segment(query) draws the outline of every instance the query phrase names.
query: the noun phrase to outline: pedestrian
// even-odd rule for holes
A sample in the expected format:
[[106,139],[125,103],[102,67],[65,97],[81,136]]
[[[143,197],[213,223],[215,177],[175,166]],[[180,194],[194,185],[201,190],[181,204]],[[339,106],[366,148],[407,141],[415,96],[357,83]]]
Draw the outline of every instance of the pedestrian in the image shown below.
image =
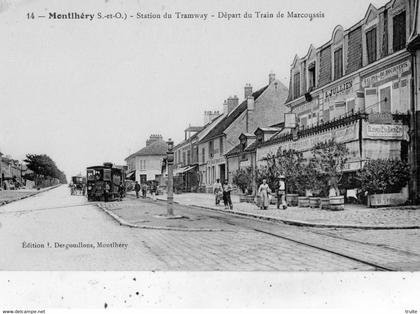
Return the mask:
[[139,198],[140,185],[139,185],[138,181],[135,181],[135,186],[134,188],[136,193],[136,197]]
[[266,179],[263,179],[263,181],[259,188],[258,193],[260,195],[261,199],[261,209],[264,210],[268,208],[269,204],[269,195],[271,192],[271,191],[267,183]]
[[233,190],[232,186],[228,183],[228,180],[225,180],[225,181],[222,188],[223,188],[223,199],[225,207],[225,209],[233,209],[233,207],[231,199],[231,191]]
[[287,209],[287,204],[285,200],[286,192],[285,181],[285,177],[282,175],[280,175],[279,178],[277,193],[277,209],[280,209],[280,204],[282,209]]
[[108,182],[105,182],[104,193],[104,201],[107,202],[109,201],[110,187],[110,186]]
[[151,185],[151,192],[152,198],[155,202],[156,200],[156,198],[157,186],[155,182],[154,181]]
[[142,196],[142,198],[146,198],[147,186],[147,184],[143,182],[141,186]]
[[122,201],[122,200],[125,195],[125,187],[123,183],[121,182],[119,186],[119,191],[120,201]]
[[220,204],[220,199],[222,192],[222,186],[220,182],[220,179],[217,179],[216,182],[213,187],[213,192],[215,196],[215,204],[218,205]]

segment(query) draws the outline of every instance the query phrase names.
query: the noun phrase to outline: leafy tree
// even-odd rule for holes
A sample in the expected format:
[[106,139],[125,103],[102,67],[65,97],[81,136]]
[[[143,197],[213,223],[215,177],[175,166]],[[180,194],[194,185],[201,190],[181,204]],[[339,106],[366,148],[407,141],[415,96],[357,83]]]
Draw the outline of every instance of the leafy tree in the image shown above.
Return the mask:
[[305,160],[302,153],[292,149],[286,150],[282,150],[279,148],[276,155],[277,162],[279,174],[285,175],[287,193],[296,193],[303,194],[306,188],[307,176],[305,175],[306,171]]
[[327,188],[331,185],[336,189],[337,195],[339,194],[338,187],[338,182],[340,181],[343,170],[348,158],[349,151],[344,143],[338,143],[333,139],[326,142],[317,143],[312,149],[312,158],[310,162],[310,167],[312,167],[312,175],[316,176],[316,182],[318,182],[318,187],[325,193],[325,188]]
[[252,172],[252,167],[247,167],[245,168],[237,169],[232,178],[234,184],[238,186],[241,190],[244,194],[245,193],[247,189],[249,195],[250,194],[252,193],[252,181],[253,177]]
[[27,154],[25,161],[27,165],[28,169],[32,170],[35,175],[35,180],[38,185],[42,180],[46,180],[50,178],[54,178],[58,179],[62,184],[67,182],[65,174],[57,167],[55,162],[47,155],[43,154],[38,155],[36,154]]
[[410,168],[407,163],[399,160],[389,159],[377,159],[375,160],[369,160],[358,173],[358,178],[360,181],[362,191],[370,194],[387,193],[398,193],[408,182],[410,178]]

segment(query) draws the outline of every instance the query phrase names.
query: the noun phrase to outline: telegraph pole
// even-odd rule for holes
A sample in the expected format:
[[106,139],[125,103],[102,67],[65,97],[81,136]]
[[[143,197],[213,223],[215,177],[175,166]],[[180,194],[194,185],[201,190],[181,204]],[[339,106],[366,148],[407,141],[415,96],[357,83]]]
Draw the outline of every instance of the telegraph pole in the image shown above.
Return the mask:
[[173,146],[174,142],[169,138],[167,142],[168,146],[167,157],[168,172],[167,199],[167,216],[174,216],[173,207],[173,167],[174,157]]

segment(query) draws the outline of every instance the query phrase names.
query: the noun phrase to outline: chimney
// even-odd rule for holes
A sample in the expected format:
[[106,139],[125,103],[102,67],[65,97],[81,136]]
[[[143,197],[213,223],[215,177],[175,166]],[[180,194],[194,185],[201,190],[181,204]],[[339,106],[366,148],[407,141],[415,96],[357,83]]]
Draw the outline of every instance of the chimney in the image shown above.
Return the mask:
[[275,81],[275,73],[271,72],[270,71],[269,78],[269,84],[270,84]]
[[225,115],[228,114],[229,110],[228,112],[228,102],[226,99],[223,104],[223,111]]
[[244,98],[246,99],[250,96],[252,95],[252,88],[251,84],[247,83],[244,88]]
[[253,111],[254,109],[254,98],[251,94],[249,97],[248,95],[247,102],[247,107],[248,111]]
[[146,142],[146,146],[148,146],[153,143],[157,141],[163,140],[162,135],[158,134],[152,134]]
[[232,112],[232,110],[238,106],[239,102],[239,100],[237,96],[236,95],[233,97],[229,97],[227,102],[228,106],[228,113]]
[[204,125],[206,125],[212,121],[218,116],[219,116],[219,111],[204,111]]

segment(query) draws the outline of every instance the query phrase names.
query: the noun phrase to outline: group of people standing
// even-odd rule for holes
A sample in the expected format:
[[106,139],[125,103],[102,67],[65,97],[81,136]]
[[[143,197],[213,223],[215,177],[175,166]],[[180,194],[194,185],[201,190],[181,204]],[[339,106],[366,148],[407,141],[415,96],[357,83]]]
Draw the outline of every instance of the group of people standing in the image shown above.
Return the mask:
[[226,179],[223,184],[223,186],[220,182],[220,179],[217,179],[217,180],[213,187],[213,192],[215,195],[215,201],[216,205],[220,205],[220,200],[223,199],[225,209],[230,209],[232,211],[233,207],[231,199],[231,192],[233,189],[231,185],[230,185]]
[[[215,204],[219,205],[222,198],[226,209],[233,209],[231,198],[231,192],[233,188],[226,179],[223,184],[220,183],[220,179],[217,179],[213,187],[213,192],[215,196]],[[268,184],[266,179],[263,179],[262,183],[259,187],[258,191],[258,195],[260,199],[259,207],[263,210],[267,209],[270,203],[270,197],[272,192]],[[286,192],[285,177],[281,175],[279,178],[276,192],[277,198],[277,209],[286,209],[287,205],[285,200]]]
[[[135,183],[134,189],[136,193],[136,197],[139,198],[140,196],[140,190],[141,192],[141,196],[142,198],[146,198],[146,194],[147,192],[148,186],[145,182],[140,185],[137,180]],[[152,197],[153,200],[156,200],[157,185],[155,184],[151,184],[150,189],[150,190]]]
[[[285,200],[286,190],[285,181],[285,177],[281,175],[279,178],[276,192],[277,198],[277,209],[286,209],[287,205]],[[263,210],[267,209],[270,203],[270,196],[272,192],[268,184],[266,179],[263,179],[263,181],[258,190],[258,194],[261,198],[260,207]]]

